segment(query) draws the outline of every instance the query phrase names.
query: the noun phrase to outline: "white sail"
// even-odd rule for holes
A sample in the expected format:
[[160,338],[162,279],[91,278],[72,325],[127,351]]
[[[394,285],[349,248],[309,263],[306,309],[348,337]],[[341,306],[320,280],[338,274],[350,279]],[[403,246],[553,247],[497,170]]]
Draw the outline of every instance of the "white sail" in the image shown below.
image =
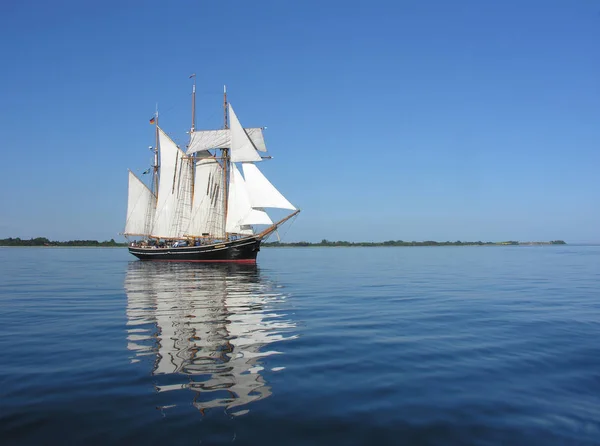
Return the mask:
[[230,158],[231,162],[244,162],[253,161],[255,162],[263,160],[258,152],[254,144],[240,123],[230,103],[229,105],[229,112],[231,135]]
[[258,168],[254,163],[243,163],[242,166],[247,190],[249,194],[252,207],[257,208],[276,208],[296,210],[294,206],[275,188]]
[[222,222],[223,218],[223,170],[219,163],[213,158],[207,158],[196,162],[196,172],[194,184],[194,194],[191,215],[191,219],[187,234],[191,236],[201,236],[204,234],[209,234],[215,237],[223,237],[224,231]]
[[227,233],[236,233],[251,234],[249,225],[262,224],[270,225],[272,222],[268,215],[261,209],[253,209],[244,180],[236,165],[232,163],[231,167],[229,188],[228,207],[226,226]]
[[[188,154],[204,151],[211,149],[219,149],[231,147],[231,129],[222,129],[220,130],[208,130],[196,131],[191,134],[191,141],[187,153]],[[266,147],[262,130],[262,128],[245,128],[246,132],[254,144],[254,148],[262,152],[266,152]]]
[[246,132],[252,141],[256,150],[263,152],[267,151],[266,145],[264,139],[263,128],[245,128]]
[[[186,163],[181,161],[184,154],[166,134],[163,130],[159,128],[160,158],[160,177],[156,210],[152,233],[152,237],[170,239],[179,238],[183,235],[184,215],[185,211],[181,206],[186,204],[184,203],[186,190],[180,194],[180,187],[186,189],[189,175],[187,168],[182,168]],[[183,187],[181,181],[182,177],[184,180]]]
[[175,231],[181,236],[185,234],[191,220],[192,202],[192,189],[194,170],[192,160],[185,157],[184,153],[180,149],[178,160],[178,164],[176,172],[175,192],[177,201],[174,220]]
[[129,184],[128,199],[127,216],[124,235],[140,235],[144,236],[149,234],[156,206],[156,198],[149,189],[136,175],[129,171]]

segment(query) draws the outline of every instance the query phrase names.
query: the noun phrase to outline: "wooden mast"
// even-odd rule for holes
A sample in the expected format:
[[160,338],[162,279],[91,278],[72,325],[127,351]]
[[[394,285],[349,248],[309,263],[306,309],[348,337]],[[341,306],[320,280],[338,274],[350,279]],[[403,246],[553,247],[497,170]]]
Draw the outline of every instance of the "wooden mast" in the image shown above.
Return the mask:
[[189,77],[195,79],[193,80],[192,99],[192,119],[190,137],[191,139],[191,135],[195,130],[195,106],[196,86],[196,74],[194,73]]
[[[150,122],[155,124],[155,141],[154,152],[153,175],[152,186],[154,195],[157,199],[158,195],[159,179],[159,141],[158,112],[158,104],[156,104],[156,108],[154,118]],[[154,237],[151,236],[151,228],[148,235],[147,235],[149,239]]]
[[[229,183],[227,177],[228,173],[229,153],[229,148],[222,148],[223,160],[223,180],[224,202],[224,222],[225,238],[228,239],[229,235],[226,230],[227,215],[228,203],[228,188]],[[227,97],[226,86],[224,86],[224,98],[223,102],[224,124],[224,129],[228,129],[227,108]]]
[[159,146],[159,133],[158,120],[159,116],[158,109],[158,105],[156,105],[155,118],[154,116],[155,128],[155,139],[153,175],[154,191],[156,196],[158,196],[159,166],[159,160],[158,156]]
[[[190,142],[188,148],[191,144],[193,132],[195,131],[195,127],[196,89],[196,75],[195,73],[190,76],[190,78],[193,78],[192,99],[192,119],[190,135]],[[191,202],[192,204],[194,199],[195,185],[195,154],[193,154],[188,157],[187,161],[190,165],[192,173],[191,182]]]
[[229,128],[228,124],[227,105],[227,100],[226,85],[224,85],[224,101],[223,105],[224,109],[224,129],[228,129]]

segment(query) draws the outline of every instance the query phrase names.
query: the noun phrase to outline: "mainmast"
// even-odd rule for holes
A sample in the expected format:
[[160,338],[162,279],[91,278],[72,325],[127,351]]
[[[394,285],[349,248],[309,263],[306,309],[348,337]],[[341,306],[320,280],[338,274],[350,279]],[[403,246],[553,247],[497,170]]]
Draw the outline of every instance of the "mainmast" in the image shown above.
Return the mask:
[[195,130],[195,106],[196,86],[196,74],[194,73],[189,77],[195,79],[193,80],[192,99],[192,120],[191,127],[190,138],[191,140],[191,135]]
[[[225,148],[222,149],[223,159],[223,183],[224,199],[224,222],[225,238],[228,239],[227,226],[228,200],[228,196],[229,184],[227,177],[228,172],[229,156],[229,149]],[[224,124],[224,129],[228,129],[227,106],[227,96],[226,87],[224,84],[224,98],[223,102]]]
[[155,130],[155,142],[154,155],[153,178],[154,192],[157,197],[158,194],[159,170],[159,159],[158,155],[159,145],[159,133],[158,120],[159,116],[158,109],[158,105],[156,105],[156,109],[154,118]]
[[[195,125],[196,91],[196,75],[194,72],[189,78],[193,78],[192,99],[192,118],[190,136],[190,145],[191,143],[193,134],[195,130]],[[193,203],[195,186],[195,161],[195,155],[188,157],[192,172],[191,181],[191,203]]]
[[224,117],[224,129],[228,129],[229,128],[228,126],[227,107],[227,100],[226,85],[224,85],[224,101],[223,105]]

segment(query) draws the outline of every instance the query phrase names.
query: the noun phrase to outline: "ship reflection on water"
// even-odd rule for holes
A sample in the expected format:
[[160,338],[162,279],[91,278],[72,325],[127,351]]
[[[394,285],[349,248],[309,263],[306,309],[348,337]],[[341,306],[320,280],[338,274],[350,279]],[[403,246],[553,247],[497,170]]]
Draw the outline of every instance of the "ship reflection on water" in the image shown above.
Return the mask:
[[[294,338],[295,324],[277,309],[286,298],[272,282],[262,277],[257,265],[207,265],[135,261],[129,264],[125,281],[127,300],[128,349],[132,352],[131,362],[138,362],[149,355],[152,365],[151,373],[157,377],[156,390],[162,392],[185,389],[193,392],[193,405],[204,414],[205,409],[223,407],[232,415],[240,415],[248,412],[247,404],[270,396],[271,391],[261,374],[265,357],[279,353],[269,344]],[[282,369],[271,364],[269,369],[276,371]]]

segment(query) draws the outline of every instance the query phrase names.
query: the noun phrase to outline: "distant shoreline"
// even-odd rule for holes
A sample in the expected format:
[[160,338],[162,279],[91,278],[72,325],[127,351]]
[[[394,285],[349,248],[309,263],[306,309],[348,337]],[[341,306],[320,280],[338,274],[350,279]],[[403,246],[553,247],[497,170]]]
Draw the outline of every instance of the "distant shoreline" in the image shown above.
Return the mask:
[[18,238],[12,238],[0,239],[0,247],[125,247],[129,244],[125,242],[117,242],[113,239],[100,242],[96,240],[81,240],[59,241],[52,241],[44,237],[40,237],[28,239],[23,239],[16,237]]
[[[391,247],[446,246],[533,246],[556,245],[566,245],[566,242],[562,240],[526,242],[514,241],[488,242],[476,241],[478,242],[458,241],[452,242],[448,241],[444,242],[430,241],[411,241],[393,240],[381,242],[363,242],[329,241],[324,239],[320,242],[313,243],[304,241],[287,243],[277,242],[264,242],[261,246],[268,247]],[[0,239],[0,247],[100,247],[104,248],[127,247],[128,243],[121,243],[117,242],[113,239],[101,242],[94,240],[51,241],[43,237],[28,240],[17,238]]]
[[74,249],[85,248],[96,248],[107,249],[122,248],[126,248],[128,244],[121,244],[114,246],[89,245],[70,246],[66,245],[52,245],[48,246],[38,245],[4,245],[0,244],[0,248],[39,248],[50,249],[54,248],[65,249],[70,248],[68,249],[76,248]]
[[330,241],[325,240],[316,243],[304,242],[293,242],[289,243],[273,242],[264,242],[261,246],[268,247],[420,247],[451,246],[539,246],[562,245],[568,245],[564,240],[525,242],[513,241],[491,242],[484,242],[480,241],[474,242],[468,242],[458,241],[452,242],[448,241],[444,242],[430,241],[413,241],[409,242],[400,240],[396,241],[374,242],[364,242]]

